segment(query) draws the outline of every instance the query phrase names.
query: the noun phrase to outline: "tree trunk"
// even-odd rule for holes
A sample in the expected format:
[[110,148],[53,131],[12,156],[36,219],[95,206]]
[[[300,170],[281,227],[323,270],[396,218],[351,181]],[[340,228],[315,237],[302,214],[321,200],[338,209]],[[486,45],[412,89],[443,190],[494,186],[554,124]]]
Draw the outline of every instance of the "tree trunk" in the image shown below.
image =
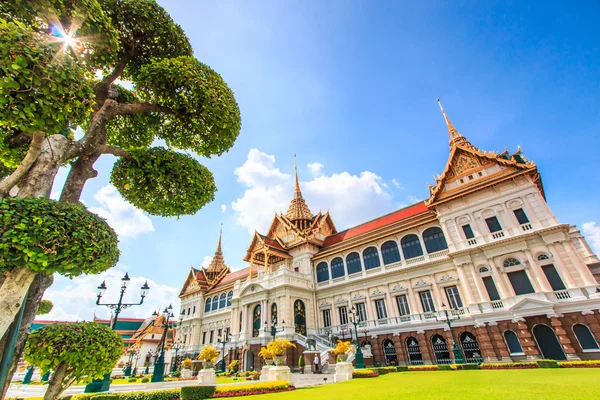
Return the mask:
[[93,167],[94,163],[98,160],[100,154],[96,155],[86,156],[81,156],[74,162],[72,164],[60,198],[60,202],[76,203],[79,201],[84,187],[88,179],[94,178],[97,176],[97,172]]
[[49,197],[53,182],[58,170],[63,162],[67,151],[73,142],[67,138],[61,135],[56,134],[45,138],[40,153],[37,159],[23,179],[18,193],[18,197]]
[[[41,300],[46,289],[52,284],[53,280],[52,276],[43,273],[39,273],[35,277],[29,289],[27,300],[15,348],[14,354],[9,367],[8,377],[4,388],[0,388],[0,400],[4,397],[10,383],[10,379],[16,370],[19,361],[31,329],[31,326],[37,314],[38,307]],[[3,354],[6,345],[7,335],[4,335],[3,340],[0,341],[0,354]]]
[[33,281],[37,273],[25,268],[15,269],[3,272],[3,282],[0,288],[1,297],[0,298],[0,310],[3,310],[0,314],[0,337],[4,337],[20,310],[30,285]]
[[44,400],[53,400],[58,399],[64,390],[63,385],[63,380],[65,379],[67,372],[67,364],[63,360],[54,371],[50,380],[46,391],[44,396]]

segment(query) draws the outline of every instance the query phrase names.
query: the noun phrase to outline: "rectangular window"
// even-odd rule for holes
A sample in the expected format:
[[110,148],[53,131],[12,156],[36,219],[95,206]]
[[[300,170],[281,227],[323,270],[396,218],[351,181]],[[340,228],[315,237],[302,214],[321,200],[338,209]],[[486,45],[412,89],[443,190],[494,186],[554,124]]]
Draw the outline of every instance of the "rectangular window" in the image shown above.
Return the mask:
[[367,321],[367,317],[365,305],[364,303],[360,303],[356,304],[356,311],[360,321]]
[[420,297],[424,313],[425,312],[435,312],[435,308],[431,294],[431,292],[427,290],[427,291],[420,292]]
[[202,337],[202,345],[205,345],[206,343],[206,336],[207,332],[205,331],[204,330]]
[[472,228],[470,224],[467,224],[462,226],[463,231],[465,235],[466,239],[470,239],[474,238],[475,235],[474,234]]
[[385,300],[381,299],[375,301],[376,306],[377,314],[378,319],[383,319],[387,318],[387,313],[385,304]]
[[533,287],[524,269],[519,271],[516,271],[507,273],[508,276],[516,295],[520,295],[527,294],[535,292]]
[[210,331],[209,343],[211,344],[213,343],[214,335],[214,331]]
[[502,230],[502,228],[497,218],[498,217],[493,216],[495,217],[486,218],[485,221],[487,225],[490,232],[491,233],[497,232]]
[[398,306],[399,314],[401,316],[405,316],[410,315],[410,310],[408,302],[407,297],[406,295],[401,295],[396,297]]
[[486,290],[490,299],[490,301],[493,301],[500,300],[500,296],[497,289],[492,277],[491,276],[487,276],[482,278],[483,281],[486,288]]
[[556,291],[565,290],[566,288],[561,278],[553,264],[548,264],[550,265],[545,265],[541,267],[545,275],[553,290]]
[[347,307],[345,306],[339,308],[339,312],[340,322],[341,325],[345,325],[348,324],[348,320]]
[[330,327],[331,325],[331,319],[330,310],[323,310],[323,323],[325,328]]
[[191,308],[188,307],[187,311],[187,315],[191,315]]
[[185,346],[187,339],[187,335],[184,335],[183,338],[183,342]]
[[196,310],[196,306],[193,306],[193,311],[192,312],[195,316]]
[[451,286],[445,288],[446,293],[449,303],[450,308],[455,309],[462,308],[463,304],[460,295],[456,286]]
[[513,210],[513,212],[519,223],[520,225],[525,224],[530,222],[527,216],[522,208],[517,209]]
[[225,332],[226,338],[229,338],[230,336],[230,328],[228,327]]
[[222,338],[222,329],[218,329],[217,334],[217,338],[219,338],[217,339]]

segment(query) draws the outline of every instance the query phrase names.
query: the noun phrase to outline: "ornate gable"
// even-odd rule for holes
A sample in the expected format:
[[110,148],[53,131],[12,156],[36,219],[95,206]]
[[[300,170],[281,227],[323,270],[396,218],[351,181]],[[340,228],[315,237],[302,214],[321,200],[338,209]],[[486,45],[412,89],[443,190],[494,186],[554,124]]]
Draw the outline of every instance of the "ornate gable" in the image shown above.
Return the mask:
[[488,152],[477,149],[463,136],[456,130],[446,115],[444,110],[440,104],[443,115],[446,121],[450,137],[450,154],[444,170],[441,175],[436,177],[436,184],[430,186],[430,197],[426,203],[430,206],[470,192],[492,182],[496,183],[503,180],[510,179],[522,174],[530,174],[533,180],[538,186],[543,195],[543,188],[540,177],[535,164],[524,157],[520,148],[516,153],[510,155],[507,150],[500,154],[493,152]]

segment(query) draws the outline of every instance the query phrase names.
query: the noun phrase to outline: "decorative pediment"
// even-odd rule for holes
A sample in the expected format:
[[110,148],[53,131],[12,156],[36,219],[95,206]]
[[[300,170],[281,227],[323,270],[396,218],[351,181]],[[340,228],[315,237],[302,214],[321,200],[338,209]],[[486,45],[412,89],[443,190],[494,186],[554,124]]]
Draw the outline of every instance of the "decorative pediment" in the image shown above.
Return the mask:
[[375,297],[380,296],[384,296],[385,294],[385,292],[378,288],[376,288],[371,294],[371,296]]
[[365,298],[365,296],[363,294],[359,293],[352,295],[352,300],[360,300]]
[[347,303],[347,299],[346,299],[342,297],[341,297],[337,299],[336,300],[336,304]]
[[323,301],[320,303],[320,307],[326,307],[331,306],[331,303],[327,301]]
[[453,282],[457,280],[457,278],[453,276],[447,275],[449,274],[444,274],[443,276],[439,278],[438,282],[440,283],[444,283]]
[[397,284],[393,286],[391,290],[393,292],[406,292],[407,290],[408,289],[404,286],[399,284]]
[[430,287],[431,285],[431,284],[421,279],[420,279],[412,286],[415,288],[419,288]]
[[539,312],[539,310],[544,308],[548,308],[552,309],[553,303],[547,301],[531,298],[526,297],[511,307],[510,311],[514,312],[518,311],[521,312],[529,310],[535,310],[535,312]]

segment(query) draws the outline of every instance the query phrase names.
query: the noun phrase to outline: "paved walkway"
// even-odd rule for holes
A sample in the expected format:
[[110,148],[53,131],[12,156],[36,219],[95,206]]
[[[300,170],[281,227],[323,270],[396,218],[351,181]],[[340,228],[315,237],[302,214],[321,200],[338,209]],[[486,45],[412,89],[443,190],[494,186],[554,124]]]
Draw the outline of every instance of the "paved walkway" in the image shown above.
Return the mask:
[[[127,384],[111,385],[110,392],[137,391],[143,391],[167,389],[176,388],[184,386],[193,386],[199,383],[195,380],[187,380],[185,381],[177,381],[157,383],[137,384]],[[293,373],[290,384],[298,388],[321,385],[328,383],[333,383],[333,374],[307,374]],[[8,388],[7,397],[17,397],[21,398],[38,397],[43,397],[48,385],[31,385],[13,384]],[[84,392],[85,386],[71,386],[62,394],[67,395],[79,394]],[[247,384],[252,382],[246,381],[220,384],[216,386]]]

